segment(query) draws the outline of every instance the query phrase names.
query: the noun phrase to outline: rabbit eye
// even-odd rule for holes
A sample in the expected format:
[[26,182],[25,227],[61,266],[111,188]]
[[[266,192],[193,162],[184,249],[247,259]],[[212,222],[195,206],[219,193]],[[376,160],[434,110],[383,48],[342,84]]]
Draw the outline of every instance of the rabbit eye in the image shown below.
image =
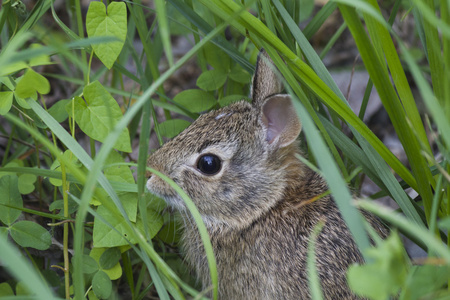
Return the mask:
[[206,175],[214,175],[218,173],[221,169],[222,164],[221,160],[218,156],[211,154],[205,154],[200,157],[197,162],[197,169]]

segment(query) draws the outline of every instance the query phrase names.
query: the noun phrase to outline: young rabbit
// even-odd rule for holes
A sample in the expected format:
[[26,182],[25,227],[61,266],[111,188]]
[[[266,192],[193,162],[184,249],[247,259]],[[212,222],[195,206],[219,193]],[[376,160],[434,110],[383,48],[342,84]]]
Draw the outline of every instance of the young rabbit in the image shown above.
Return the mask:
[[[280,94],[282,86],[273,69],[273,63],[263,50],[258,59],[252,90],[253,103],[242,101],[202,115],[184,131],[149,157],[148,165],[168,175],[189,195],[196,205],[208,230],[217,262],[219,281],[219,299],[231,300],[254,299],[310,299],[306,261],[308,241],[315,225],[321,220],[326,222],[316,242],[316,261],[324,297],[328,299],[359,299],[349,289],[346,279],[346,271],[350,264],[364,261],[336,205],[329,195],[314,201],[308,201],[328,190],[325,181],[299,161],[295,156],[300,152],[296,140],[301,130],[301,124],[288,95]],[[182,212],[185,222],[183,237],[183,247],[187,261],[193,268],[207,290],[211,284],[207,261],[197,229],[183,201],[166,182],[154,175],[149,178],[147,186],[151,192],[163,198],[172,207]],[[365,215],[369,222],[384,235],[385,230],[374,217]]]

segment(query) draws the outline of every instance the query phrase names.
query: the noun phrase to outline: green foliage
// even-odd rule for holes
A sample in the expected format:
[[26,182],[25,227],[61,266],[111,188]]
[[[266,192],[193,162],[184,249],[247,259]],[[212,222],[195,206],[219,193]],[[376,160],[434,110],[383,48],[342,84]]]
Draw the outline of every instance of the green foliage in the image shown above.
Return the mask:
[[52,244],[51,237],[50,233],[44,228],[40,225],[34,222],[30,221],[20,221],[15,223],[9,228],[10,234],[14,241],[18,244],[23,247],[30,247],[39,250],[45,250],[49,248]]
[[190,122],[180,119],[173,119],[171,120],[167,120],[159,124],[160,128],[159,128],[161,135],[167,138],[173,138],[190,125]]
[[112,291],[112,283],[108,276],[105,272],[101,271],[98,271],[94,276],[92,282],[92,288],[96,296],[101,299],[107,299],[110,295]]
[[210,109],[214,106],[216,102],[214,96],[202,90],[196,89],[192,89],[190,90],[186,90],[181,92],[174,97],[173,101],[178,104],[186,108],[191,112],[197,113],[206,111],[206,110]]
[[125,3],[119,2],[112,2],[109,4],[107,10],[103,2],[91,1],[86,17],[86,30],[89,37],[112,37],[118,40],[110,43],[93,44],[92,47],[98,57],[108,69],[111,69],[114,63],[118,57],[123,47],[126,36],[127,20]]
[[[103,142],[111,131],[113,130],[118,120],[123,116],[119,106],[115,100],[97,80],[84,88],[83,93],[84,99],[80,97],[74,97],[73,110],[72,107],[72,103],[67,103],[66,107],[69,115],[73,115],[75,120],[80,127],[81,130],[93,139]],[[119,139],[114,146],[115,149],[126,152],[131,152],[131,148],[128,129],[125,128],[122,133]]]
[[[169,215],[162,200],[145,193],[145,165],[150,141],[177,136],[201,113],[247,99],[254,64],[259,48],[266,48],[286,82],[286,90],[296,99],[295,106],[301,118],[311,163],[320,169],[367,263],[351,267],[348,273],[349,283],[355,292],[370,299],[443,299],[449,296],[450,256],[448,235],[450,230],[449,152],[450,136],[450,13],[448,1],[413,0],[389,2],[389,21],[375,0],[334,0],[314,11],[314,0],[258,1],[195,0],[155,0],[150,10],[138,1],[104,3],[92,0],[86,8],[80,0],[58,9],[50,0],[37,1],[31,11],[19,0],[3,1],[0,13],[0,131],[5,140],[0,171],[0,261],[13,277],[0,285],[0,295],[19,298],[23,295],[43,299],[65,298],[120,299],[117,291],[128,290],[132,299],[143,299],[148,293],[161,299],[203,298],[180,257],[174,255],[173,248],[178,246],[180,237],[178,216]],[[351,34],[347,36],[356,46],[362,61],[356,68],[367,70],[370,77],[366,95],[375,86],[407,158],[401,162],[363,121],[365,110],[353,112],[321,59],[336,44],[346,27]],[[420,265],[412,264],[395,230],[384,242],[373,236],[376,246],[372,247],[346,184],[356,189],[366,175],[381,189],[372,197],[390,196],[398,205],[404,218],[370,202],[358,202],[359,206],[379,216],[427,252]],[[199,228],[208,258],[213,284],[218,280],[212,247],[198,211],[184,192],[162,174],[156,174],[169,182],[185,201]],[[163,83],[194,55],[200,75],[177,94]],[[310,243],[308,266],[312,292],[320,299],[320,282],[314,267],[314,235]],[[318,56],[315,41],[320,40],[320,26],[329,22],[339,28]],[[63,252],[56,268],[52,267],[27,248]],[[415,27],[408,40],[396,31],[403,18],[410,18]],[[193,42],[192,49],[180,57],[172,42],[181,39]],[[342,132],[342,122],[351,129],[353,140]],[[343,16],[343,22],[332,16],[336,10]],[[131,153],[136,140],[138,157]],[[52,236],[62,247],[52,247]],[[413,199],[407,192],[409,188],[418,195]],[[64,276],[57,275],[55,268],[63,269]],[[63,231],[63,239],[54,234]],[[136,158],[137,170],[131,168]],[[142,52],[135,44],[143,44]]]
[[3,197],[0,197],[0,204],[9,206],[0,208],[0,221],[8,226],[12,224],[17,220],[21,213],[21,211],[17,209],[10,207],[23,208],[23,201],[19,191],[18,181],[18,177],[15,175],[8,175],[0,178],[0,193]]
[[367,256],[371,258],[373,262],[361,266],[355,265],[350,267],[348,271],[348,281],[350,286],[358,295],[372,299],[386,299],[396,294],[406,279],[409,265],[406,260],[406,255],[398,233],[394,232],[376,248],[371,248],[366,250]]

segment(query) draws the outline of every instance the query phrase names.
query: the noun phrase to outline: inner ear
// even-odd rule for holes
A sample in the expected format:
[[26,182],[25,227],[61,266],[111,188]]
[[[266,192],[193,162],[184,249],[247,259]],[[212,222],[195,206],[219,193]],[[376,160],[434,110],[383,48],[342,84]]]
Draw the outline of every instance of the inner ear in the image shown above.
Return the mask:
[[261,120],[266,130],[266,140],[270,145],[274,144],[280,148],[287,146],[294,142],[301,131],[301,124],[289,95],[275,95],[267,98],[262,107],[261,116]]

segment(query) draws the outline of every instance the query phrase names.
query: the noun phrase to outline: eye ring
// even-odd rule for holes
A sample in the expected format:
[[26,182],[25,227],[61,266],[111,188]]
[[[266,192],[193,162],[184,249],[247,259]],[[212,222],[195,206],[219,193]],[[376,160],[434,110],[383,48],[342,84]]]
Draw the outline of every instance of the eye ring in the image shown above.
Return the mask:
[[220,172],[220,171],[222,167],[222,160],[217,156],[213,154],[208,153],[202,155],[198,158],[196,166],[197,166],[197,170],[198,170],[202,173],[209,176],[215,175]]

